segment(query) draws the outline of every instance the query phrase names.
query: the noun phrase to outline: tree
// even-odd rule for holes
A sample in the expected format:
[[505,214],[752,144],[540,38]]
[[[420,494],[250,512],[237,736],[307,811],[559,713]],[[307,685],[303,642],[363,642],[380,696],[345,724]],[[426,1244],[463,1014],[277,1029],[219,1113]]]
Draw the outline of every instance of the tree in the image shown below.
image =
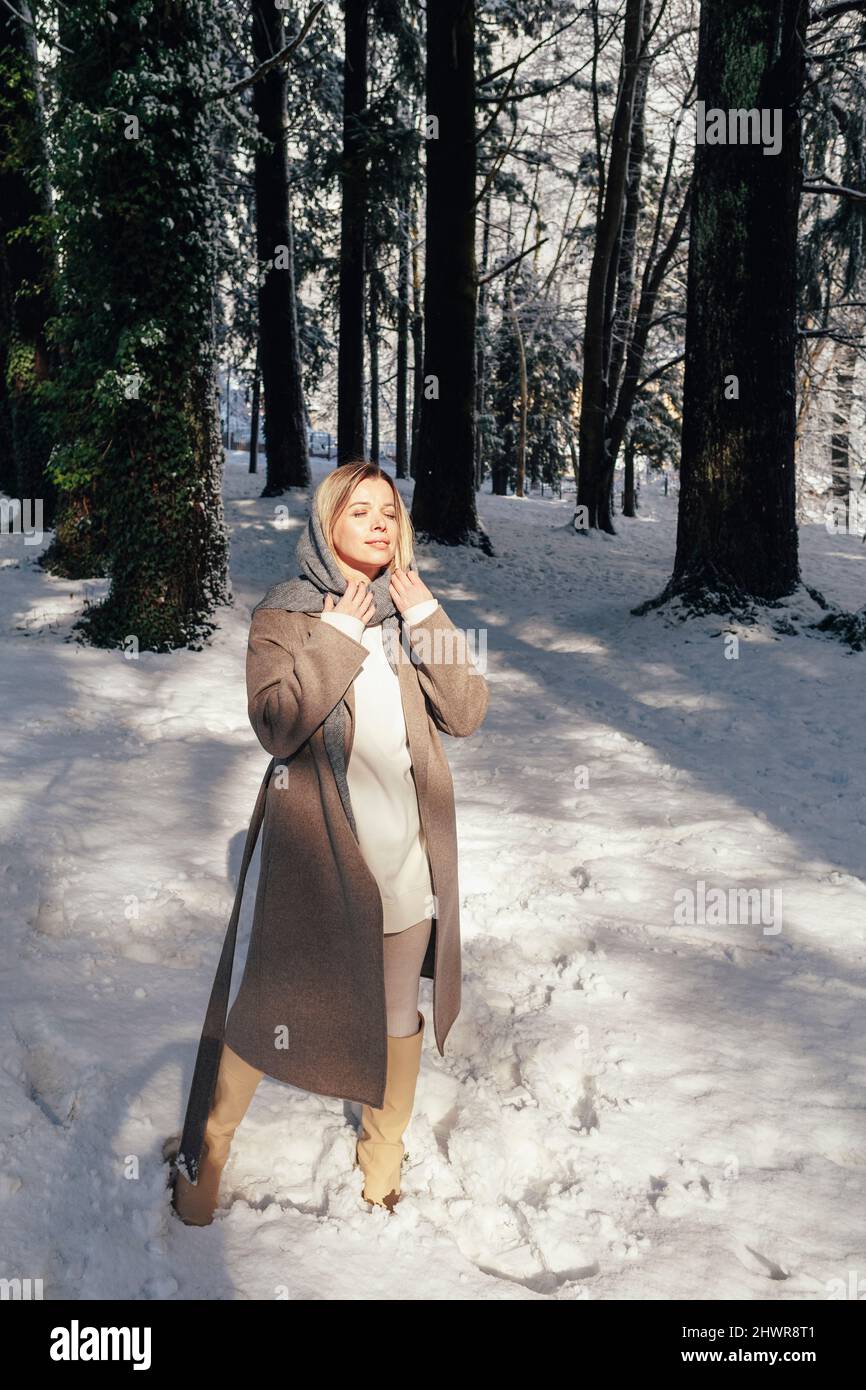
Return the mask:
[[368,158],[365,123],[367,90],[368,0],[345,0],[345,49],[344,72],[343,155],[341,173],[341,237],[338,362],[338,426],[337,465],[365,455],[364,422],[365,247],[367,210]]
[[90,608],[79,625],[96,645],[119,646],[134,639],[140,648],[163,650],[196,642],[210,629],[213,608],[228,599],[228,542],[221,497],[222,454],[214,377],[214,290],[220,247],[215,233],[219,203],[214,176],[212,140],[222,117],[218,95],[224,72],[219,16],[206,0],[108,12],[99,0],[72,0],[64,6],[56,129],[56,178],[63,273],[58,332],[63,358],[56,394],[64,431],[51,466],[57,486],[73,500],[84,495],[90,506],[81,515],[83,551],[94,533],[107,560],[112,585],[104,602]]
[[397,228],[398,248],[397,304],[396,397],[395,428],[395,477],[403,479],[408,478],[410,451],[408,439],[409,425],[408,391],[409,377],[409,343],[411,307],[410,300],[410,238],[411,234],[408,196],[398,201],[398,224]]
[[477,282],[475,256],[476,159],[474,46],[475,12],[473,0],[444,0],[427,8],[426,110],[432,125],[427,143],[426,268],[424,295],[424,383],[412,519],[417,533],[445,544],[477,544],[489,552],[489,543],[478,519],[475,500],[475,346]]
[[55,354],[48,335],[48,324],[56,308],[55,296],[57,268],[41,86],[32,13],[25,0],[16,8],[0,9],[0,277],[2,328],[0,332],[0,483],[14,498],[43,502],[42,526],[53,527],[56,497],[53,482],[44,474],[52,443],[51,423],[39,387],[55,372]]
[[[308,456],[305,401],[302,381],[296,298],[294,237],[289,192],[289,164],[287,142],[287,76],[284,62],[271,66],[252,86],[253,108],[258,128],[255,156],[256,236],[259,263],[258,296],[260,348],[258,358],[267,409],[265,433],[267,473],[263,496],[277,496],[290,487],[308,487],[311,480]],[[285,47],[283,12],[267,0],[253,0],[252,15],[253,53],[257,69]]]
[[700,22],[697,95],[707,112],[781,111],[781,150],[768,155],[760,142],[696,144],[689,256],[680,498],[676,556],[672,578],[663,594],[637,612],[679,594],[694,608],[728,611],[755,600],[774,600],[793,591],[799,581],[794,478],[798,207],[801,183],[801,104],[808,5],[805,0],[727,0],[723,6],[703,0]]
[[613,467],[607,438],[612,338],[611,328],[616,300],[616,280],[629,177],[634,102],[641,76],[645,0],[626,0],[621,67],[611,138],[611,151],[607,170],[598,150],[599,186],[597,228],[587,291],[584,342],[584,365],[580,420],[580,466],[577,508],[584,508],[588,527],[613,532],[610,500]]

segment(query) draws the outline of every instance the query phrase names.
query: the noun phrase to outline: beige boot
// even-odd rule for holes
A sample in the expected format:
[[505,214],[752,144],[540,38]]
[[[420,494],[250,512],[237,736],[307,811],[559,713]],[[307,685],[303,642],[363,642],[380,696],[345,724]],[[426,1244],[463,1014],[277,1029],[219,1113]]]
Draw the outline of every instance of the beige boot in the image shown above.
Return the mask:
[[401,1165],[405,1151],[402,1136],[411,1118],[421,1059],[425,1020],[419,1010],[419,1028],[416,1034],[405,1037],[387,1036],[387,1069],[385,1093],[382,1109],[375,1109],[365,1104],[362,1109],[362,1122],[356,1147],[356,1164],[361,1166],[365,1176],[363,1197],[375,1205],[386,1206],[391,1213],[400,1197]]
[[205,1130],[197,1183],[193,1185],[178,1170],[173,1177],[172,1206],[184,1223],[191,1225],[211,1224],[218,1199],[221,1174],[228,1158],[231,1144],[236,1129],[245,1115],[264,1072],[252,1067],[223,1042],[213,1102]]

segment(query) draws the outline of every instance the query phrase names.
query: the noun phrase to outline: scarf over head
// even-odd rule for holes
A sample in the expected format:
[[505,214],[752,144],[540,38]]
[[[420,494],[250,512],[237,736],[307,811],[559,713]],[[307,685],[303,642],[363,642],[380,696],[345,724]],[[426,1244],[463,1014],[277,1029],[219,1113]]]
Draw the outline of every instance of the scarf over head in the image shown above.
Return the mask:
[[[252,612],[262,608],[313,613],[324,611],[325,595],[330,593],[336,602],[349,586],[325,537],[314,496],[308,522],[298,541],[296,555],[299,572],[297,577],[273,586]],[[341,698],[323,722],[324,742],[344,808],[352,830],[357,839],[357,830],[350,801],[345,758],[345,732],[348,707],[345,698]],[[400,638],[400,617],[390,594],[390,569],[386,568],[371,584],[370,589],[376,609],[367,626],[382,625],[383,646],[391,668],[397,674],[397,649]],[[413,570],[414,562],[410,560],[408,568]]]

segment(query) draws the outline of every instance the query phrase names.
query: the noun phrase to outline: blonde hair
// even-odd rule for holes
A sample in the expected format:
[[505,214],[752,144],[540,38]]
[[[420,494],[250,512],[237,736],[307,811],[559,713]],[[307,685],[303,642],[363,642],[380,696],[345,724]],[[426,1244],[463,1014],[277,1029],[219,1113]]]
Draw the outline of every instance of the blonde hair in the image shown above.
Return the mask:
[[352,493],[359,483],[368,479],[381,479],[387,482],[392,491],[397,518],[398,531],[394,557],[386,567],[390,570],[397,568],[407,569],[412,562],[414,553],[414,529],[408,513],[392,478],[377,465],[368,460],[358,459],[336,467],[325,478],[316,489],[314,499],[327,543],[332,547],[333,528],[340,515],[349,503]]

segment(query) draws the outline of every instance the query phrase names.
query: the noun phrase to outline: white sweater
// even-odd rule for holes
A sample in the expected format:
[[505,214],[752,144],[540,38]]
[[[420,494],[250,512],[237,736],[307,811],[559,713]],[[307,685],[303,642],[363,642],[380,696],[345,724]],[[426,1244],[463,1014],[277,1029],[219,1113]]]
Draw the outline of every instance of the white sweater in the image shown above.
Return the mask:
[[[432,880],[419,811],[398,678],[388,662],[383,643],[381,624],[366,626],[361,618],[330,611],[321,613],[321,620],[332,624],[366,647],[369,654],[354,680],[355,732],[346,776],[361,852],[380,890],[383,907],[383,932],[392,935],[434,914]],[[435,598],[414,605],[402,615],[406,625],[423,620],[439,606]]]

